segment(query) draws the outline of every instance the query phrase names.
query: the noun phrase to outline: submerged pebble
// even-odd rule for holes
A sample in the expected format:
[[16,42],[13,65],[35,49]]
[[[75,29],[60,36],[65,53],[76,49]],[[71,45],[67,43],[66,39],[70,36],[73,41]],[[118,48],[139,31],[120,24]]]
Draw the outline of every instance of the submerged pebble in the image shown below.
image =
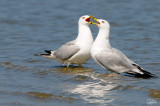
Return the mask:
[[150,89],[149,92],[150,97],[157,98],[159,98],[160,100],[160,90],[158,89]]

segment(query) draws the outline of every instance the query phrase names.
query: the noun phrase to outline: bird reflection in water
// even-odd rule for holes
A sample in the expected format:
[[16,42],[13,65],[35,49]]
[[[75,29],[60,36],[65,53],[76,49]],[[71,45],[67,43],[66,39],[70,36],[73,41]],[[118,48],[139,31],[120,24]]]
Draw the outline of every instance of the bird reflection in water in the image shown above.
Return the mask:
[[[90,103],[100,103],[104,104],[107,103],[111,103],[115,100],[113,99],[115,98],[111,97],[117,93],[113,91],[119,86],[119,85],[113,82],[115,82],[114,79],[121,79],[120,75],[115,74],[111,73],[107,74],[99,74],[93,71],[93,69],[89,69],[77,67],[75,68],[71,68],[65,71],[64,70],[62,67],[59,71],[64,72],[62,73],[76,74],[80,74],[84,76],[88,76],[86,77],[90,79],[91,80],[86,80],[74,86],[70,87],[71,88],[64,90],[70,93],[75,94],[81,98],[81,99]],[[112,78],[113,80],[113,81],[111,80]]]
[[69,67],[65,66],[55,66],[53,70],[52,68],[53,71],[57,71],[61,73],[70,74],[79,74],[90,73],[94,71],[94,69],[82,67],[76,66],[74,66],[73,65]]
[[112,95],[115,95],[116,92],[110,91],[113,89],[116,87],[117,87],[117,85],[112,83],[110,83],[106,84],[105,82],[97,81],[88,81],[90,82],[85,82],[76,86],[73,88],[66,90],[67,91],[73,94],[75,94],[79,95],[81,99],[90,103],[101,103],[103,104],[108,103],[112,103],[114,100],[114,98],[112,98]]
[[91,103],[109,104],[114,102],[117,98],[115,98],[116,93],[118,93],[114,91],[116,90],[123,89],[123,85],[122,87],[121,84],[126,83],[125,78],[127,76],[122,76],[118,74],[114,73],[109,73],[101,74],[97,73],[94,69],[82,67],[73,66],[68,68],[60,66],[61,67],[57,66],[58,67],[53,67],[55,68],[54,71],[60,72],[60,73],[76,75],[74,78],[77,82],[68,88],[64,89],[64,91],[66,91],[77,96],[79,96],[75,98],[80,98],[85,101]]

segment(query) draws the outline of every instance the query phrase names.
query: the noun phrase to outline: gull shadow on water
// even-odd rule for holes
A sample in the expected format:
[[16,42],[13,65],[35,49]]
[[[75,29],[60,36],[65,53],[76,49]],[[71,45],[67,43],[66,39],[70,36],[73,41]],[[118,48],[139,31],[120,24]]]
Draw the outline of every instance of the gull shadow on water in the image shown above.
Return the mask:
[[[59,65],[57,66],[53,66],[53,68],[67,68],[67,65]],[[69,68],[73,68],[78,67],[83,67],[81,66],[73,65],[69,65],[68,69]]]
[[81,74],[90,73],[94,71],[94,69],[83,67],[72,65],[68,66],[70,67],[64,66],[56,66],[52,67],[55,68],[51,70],[53,71],[57,71],[61,73],[70,74]]

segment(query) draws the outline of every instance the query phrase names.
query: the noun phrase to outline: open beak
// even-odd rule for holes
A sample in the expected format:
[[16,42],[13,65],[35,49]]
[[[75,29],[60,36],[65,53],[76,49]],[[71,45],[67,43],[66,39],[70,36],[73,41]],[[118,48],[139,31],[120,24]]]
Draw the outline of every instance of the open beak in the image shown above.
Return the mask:
[[91,15],[86,19],[84,20],[90,24],[93,22],[90,22],[90,19],[93,19],[94,17],[95,16]]
[[93,20],[96,20],[94,21],[99,22],[97,23],[91,22],[91,24],[96,25],[100,25],[100,22],[96,19],[98,18],[93,18]]

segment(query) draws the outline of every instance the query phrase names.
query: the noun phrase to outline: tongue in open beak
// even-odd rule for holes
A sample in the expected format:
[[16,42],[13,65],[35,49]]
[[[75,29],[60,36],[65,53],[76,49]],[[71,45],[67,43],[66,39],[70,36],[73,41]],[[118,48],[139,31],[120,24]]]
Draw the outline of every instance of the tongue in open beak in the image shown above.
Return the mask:
[[90,19],[93,19],[94,17],[95,16],[91,15],[86,19],[84,20],[89,23],[90,23]]
[[88,19],[85,19],[85,21],[90,22],[90,18],[86,18]]

